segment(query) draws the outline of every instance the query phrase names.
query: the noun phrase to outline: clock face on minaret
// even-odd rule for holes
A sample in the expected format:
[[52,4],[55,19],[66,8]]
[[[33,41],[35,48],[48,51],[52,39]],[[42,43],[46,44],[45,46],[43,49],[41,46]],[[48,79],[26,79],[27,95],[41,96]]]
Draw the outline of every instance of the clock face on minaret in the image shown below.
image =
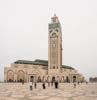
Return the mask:
[[49,23],[49,27],[48,30],[49,28],[48,39],[48,73],[56,73],[54,74],[60,73],[62,65],[62,38],[61,33],[62,35],[61,30],[61,26],[57,16],[53,16],[55,17],[52,17],[52,20],[50,24]]

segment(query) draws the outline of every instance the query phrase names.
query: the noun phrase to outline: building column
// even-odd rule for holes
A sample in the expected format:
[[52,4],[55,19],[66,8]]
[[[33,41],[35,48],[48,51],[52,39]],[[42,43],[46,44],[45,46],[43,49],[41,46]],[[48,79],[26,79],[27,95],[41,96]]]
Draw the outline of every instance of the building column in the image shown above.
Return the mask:
[[28,82],[27,77],[28,79],[27,74],[27,72],[25,72],[25,80],[23,81]]
[[4,82],[7,82],[7,71],[4,70]]
[[70,74],[69,76],[70,84],[72,81],[72,74]]
[[17,82],[17,71],[15,69],[14,76],[14,82]]

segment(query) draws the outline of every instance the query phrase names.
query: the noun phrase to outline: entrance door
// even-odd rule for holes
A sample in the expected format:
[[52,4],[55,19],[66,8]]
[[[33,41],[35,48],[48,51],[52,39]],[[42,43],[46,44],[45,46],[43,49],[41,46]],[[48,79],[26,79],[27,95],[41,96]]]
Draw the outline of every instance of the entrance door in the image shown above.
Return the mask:
[[29,75],[29,81],[34,82],[36,82],[36,75],[32,74],[33,75]]
[[55,77],[52,77],[52,82],[55,82]]
[[34,82],[34,76],[30,76],[30,82]]
[[76,82],[76,76],[73,76],[73,82]]
[[66,82],[70,83],[69,82],[69,77],[67,75],[66,80]]

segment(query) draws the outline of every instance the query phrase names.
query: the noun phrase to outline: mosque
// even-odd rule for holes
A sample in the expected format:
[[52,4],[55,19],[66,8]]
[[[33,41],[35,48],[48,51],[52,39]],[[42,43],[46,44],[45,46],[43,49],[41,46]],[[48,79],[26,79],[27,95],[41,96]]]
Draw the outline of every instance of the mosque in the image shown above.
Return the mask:
[[47,60],[43,60],[37,59],[33,61],[23,60],[18,60],[13,63],[12,63],[10,67],[5,67],[4,70],[4,81],[7,82],[20,82],[22,81],[27,82],[31,81],[38,82],[43,82],[41,81],[49,82],[57,80],[57,81],[62,82],[76,82],[80,81],[80,82],[84,81],[84,78],[82,74],[78,73],[78,71],[70,66],[62,65],[62,36],[61,25],[57,16],[55,14],[51,19],[51,23],[48,24],[48,62]]

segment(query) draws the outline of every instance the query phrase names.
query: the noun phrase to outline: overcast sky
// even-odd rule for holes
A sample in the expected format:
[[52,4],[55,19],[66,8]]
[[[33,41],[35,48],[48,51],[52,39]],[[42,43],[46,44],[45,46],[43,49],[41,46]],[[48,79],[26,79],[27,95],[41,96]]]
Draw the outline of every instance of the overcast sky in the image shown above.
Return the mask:
[[81,73],[88,79],[89,77],[93,77],[97,76],[97,0],[0,0],[0,80],[3,80],[4,75],[4,67],[6,66],[10,67],[10,64],[17,60],[29,60],[42,59],[47,60],[48,58],[48,23],[50,23],[51,19],[55,12],[60,21],[62,27],[62,31],[63,59],[63,64],[71,66],[78,70]]

